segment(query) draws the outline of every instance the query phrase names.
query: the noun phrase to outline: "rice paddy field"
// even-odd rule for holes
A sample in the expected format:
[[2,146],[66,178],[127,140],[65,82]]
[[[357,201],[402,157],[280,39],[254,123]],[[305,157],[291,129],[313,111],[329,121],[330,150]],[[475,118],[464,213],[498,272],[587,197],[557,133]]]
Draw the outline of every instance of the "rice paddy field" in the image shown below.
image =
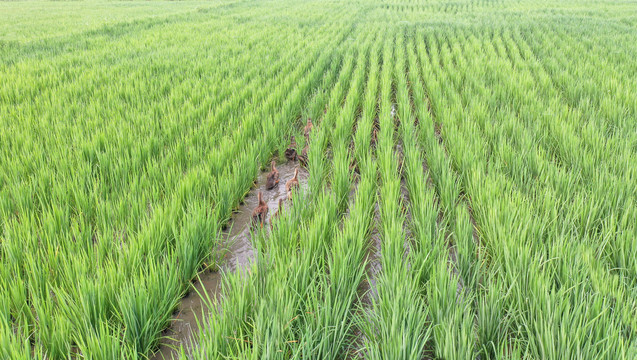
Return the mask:
[[[414,0],[294,1],[290,0],[146,1],[0,1],[0,359],[637,359],[637,1],[577,0]],[[270,188],[271,160],[280,180]],[[256,222],[252,219],[259,207],[269,212]]]

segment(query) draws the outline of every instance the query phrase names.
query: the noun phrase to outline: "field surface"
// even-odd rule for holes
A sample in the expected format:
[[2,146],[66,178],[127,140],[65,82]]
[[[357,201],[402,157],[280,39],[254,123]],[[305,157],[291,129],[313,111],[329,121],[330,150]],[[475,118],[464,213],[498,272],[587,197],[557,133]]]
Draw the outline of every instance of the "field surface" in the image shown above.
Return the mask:
[[[593,0],[323,1],[136,1],[33,1],[0,1],[0,359],[637,359],[637,2]],[[260,192],[269,211],[262,226],[251,219]],[[279,184],[266,189],[271,160],[279,170]],[[298,169],[298,189],[285,188]]]

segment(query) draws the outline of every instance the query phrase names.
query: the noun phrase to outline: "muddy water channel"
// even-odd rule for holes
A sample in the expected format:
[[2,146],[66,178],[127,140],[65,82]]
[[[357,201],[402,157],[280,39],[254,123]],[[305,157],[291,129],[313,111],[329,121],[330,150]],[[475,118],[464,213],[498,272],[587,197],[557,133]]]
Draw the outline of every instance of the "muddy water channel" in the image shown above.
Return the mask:
[[[164,331],[159,350],[149,359],[157,360],[178,358],[180,344],[185,347],[186,353],[190,353],[192,343],[198,330],[197,323],[201,323],[211,310],[205,300],[206,296],[217,305],[221,299],[222,272],[237,272],[246,273],[255,257],[254,250],[251,240],[252,218],[252,211],[258,204],[258,193],[263,192],[263,199],[267,204],[269,208],[265,230],[269,231],[269,218],[277,210],[279,199],[287,199],[285,183],[294,176],[295,167],[299,167],[298,179],[302,189],[306,188],[308,173],[304,168],[300,167],[297,161],[291,161],[277,165],[279,176],[279,183],[271,190],[265,190],[267,172],[260,173],[256,184],[245,197],[239,207],[233,214],[227,229],[223,234],[223,243],[222,247],[225,251],[225,256],[221,262],[219,271],[206,270],[200,273],[198,278],[194,279],[191,285],[192,289],[181,301],[168,329]],[[286,200],[285,207],[290,206]]]

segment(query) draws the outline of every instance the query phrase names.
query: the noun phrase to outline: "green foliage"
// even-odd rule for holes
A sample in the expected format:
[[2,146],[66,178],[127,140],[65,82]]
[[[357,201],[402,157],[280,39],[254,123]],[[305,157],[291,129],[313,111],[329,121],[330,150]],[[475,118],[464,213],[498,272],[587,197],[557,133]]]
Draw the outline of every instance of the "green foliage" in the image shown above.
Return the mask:
[[[604,1],[388,1],[324,2],[314,1],[118,2],[98,0],[82,2],[0,1],[0,358],[19,359],[137,359],[152,355],[179,302],[204,265],[218,270],[222,264],[222,230],[271,158],[281,159],[292,135],[301,149],[308,144],[308,186],[289,200],[287,210],[267,229],[253,232],[254,262],[245,272],[223,273],[222,300],[206,298],[212,311],[202,314],[192,350],[180,349],[182,358],[337,359],[359,356],[376,359],[445,358],[634,359],[637,355],[637,96],[635,90],[637,21],[635,3]],[[306,140],[302,128],[308,116],[315,128]]]

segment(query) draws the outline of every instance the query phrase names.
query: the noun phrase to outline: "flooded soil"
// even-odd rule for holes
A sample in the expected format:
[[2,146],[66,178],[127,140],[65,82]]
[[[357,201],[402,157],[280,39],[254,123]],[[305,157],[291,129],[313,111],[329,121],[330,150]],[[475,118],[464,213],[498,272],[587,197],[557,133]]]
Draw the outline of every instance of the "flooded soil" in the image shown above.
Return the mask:
[[[233,214],[231,222],[231,230],[225,234],[227,252],[224,263],[222,265],[222,269],[226,271],[243,271],[248,268],[254,258],[254,249],[250,240],[252,219],[252,211],[258,204],[258,194],[261,190],[263,194],[263,199],[267,204],[269,209],[266,222],[263,227],[269,229],[270,222],[270,218],[277,210],[279,199],[287,200],[287,193],[285,187],[285,183],[294,177],[294,169],[299,166],[298,180],[302,189],[307,185],[308,171],[300,166],[297,161],[290,161],[276,166],[279,173],[279,183],[271,190],[266,190],[265,185],[268,172],[262,172],[257,179],[257,184],[244,199],[238,210]],[[286,208],[289,205],[287,201],[283,203]]]
[[380,211],[378,202],[376,202],[374,210],[374,222],[370,237],[370,241],[366,259],[366,280],[362,281],[359,287],[358,291],[361,302],[365,308],[370,308],[373,298],[377,297],[376,279],[382,268],[381,257],[381,236],[379,228],[380,228]]
[[[279,183],[271,190],[265,190],[268,171],[259,174],[256,184],[245,197],[237,210],[233,214],[227,229],[223,234],[223,248],[225,256],[220,265],[220,271],[205,270],[199,274],[199,278],[194,279],[189,293],[184,296],[168,329],[164,331],[159,350],[148,359],[155,360],[172,359],[178,357],[178,350],[181,345],[185,347],[186,353],[190,353],[195,336],[198,331],[197,322],[203,320],[202,316],[211,311],[205,299],[206,295],[216,304],[221,300],[221,293],[222,272],[247,272],[254,259],[254,249],[250,240],[252,224],[252,211],[258,204],[258,193],[261,191],[269,209],[264,229],[269,232],[269,219],[277,209],[279,200],[288,198],[284,183],[294,177],[294,168],[299,167],[298,179],[302,189],[306,187],[308,174],[307,170],[299,166],[298,161],[289,161],[278,165]],[[288,202],[284,202],[284,206],[288,207]]]
[[221,272],[206,270],[199,274],[199,278],[192,283],[190,292],[183,297],[177,311],[168,329],[166,329],[162,335],[164,337],[160,342],[160,350],[149,359],[170,359],[177,358],[179,346],[183,344],[187,353],[191,350],[193,335],[198,331],[197,320],[201,319],[202,315],[209,311],[208,304],[201,298],[199,294],[205,298],[207,295],[212,301],[217,302],[220,297]]

